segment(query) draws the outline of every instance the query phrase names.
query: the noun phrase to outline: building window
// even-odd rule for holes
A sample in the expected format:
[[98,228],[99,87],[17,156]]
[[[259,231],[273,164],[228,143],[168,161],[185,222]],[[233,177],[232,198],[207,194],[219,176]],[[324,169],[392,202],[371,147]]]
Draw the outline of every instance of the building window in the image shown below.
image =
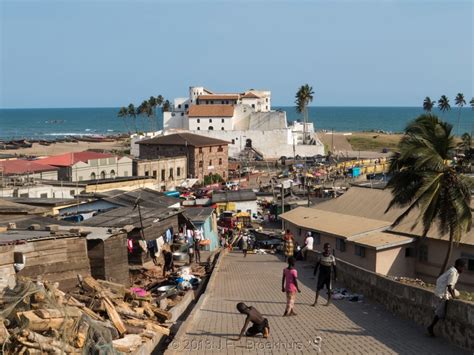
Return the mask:
[[200,127],[197,127],[197,130],[200,130]]
[[153,170],[153,177],[156,178],[157,176],[157,170]]
[[217,152],[218,151],[219,152],[223,152],[223,147],[222,146],[218,146]]
[[161,172],[161,181],[165,181],[165,169],[162,169]]
[[221,122],[224,123],[225,122],[224,119],[221,119]]
[[149,176],[149,171],[145,171],[145,176]]
[[365,257],[366,252],[366,248],[358,245],[355,245],[355,255],[362,257]]
[[211,100],[210,103],[213,104],[214,104],[214,101]]
[[[187,104],[185,104],[185,109],[188,109],[189,105]],[[192,103],[192,100],[191,101]]]
[[110,172],[110,176],[111,178],[115,178],[115,174],[116,175],[114,170],[111,170]]
[[181,116],[184,116],[184,112],[183,113],[182,111]]
[[170,168],[169,171],[169,175],[170,179],[174,179],[173,174],[173,168]]
[[227,177],[226,176],[226,172],[224,170],[223,174],[223,178]]
[[212,150],[212,147],[213,146],[209,147],[209,151],[211,154]]
[[106,172],[104,171],[103,170],[100,174],[100,178],[103,179],[107,178],[106,177]]
[[255,104],[252,104],[252,108],[255,108]]
[[416,253],[416,252],[415,248],[412,248],[409,247],[405,248],[405,257],[415,257]]
[[212,123],[212,119],[209,119],[209,123]]
[[200,119],[197,119],[197,123],[200,123]]
[[342,252],[345,252],[346,248],[345,240],[341,238],[337,238],[336,241],[336,249]]
[[46,193],[41,193],[40,196],[40,198],[48,198],[48,194]]
[[90,180],[96,180],[96,175],[93,171],[90,175]]
[[75,195],[75,190],[70,190],[70,195],[73,196]]
[[235,140],[233,138],[231,141],[231,144],[235,144]]
[[209,166],[212,166],[212,160],[209,160]]
[[204,152],[202,151],[202,147],[199,148],[199,153],[200,153]]
[[178,106],[179,110],[181,108],[181,104],[179,104]]
[[266,107],[266,110],[268,110],[268,104]]
[[203,161],[201,161],[203,160],[199,161],[199,168],[202,168],[203,166]]
[[222,165],[222,158],[219,158],[219,165]]
[[420,245],[419,250],[418,256],[418,260],[421,262],[427,262],[428,260],[428,246],[426,245]]
[[177,177],[180,177],[181,173],[181,168],[179,167],[177,167],[177,175],[176,173]]
[[213,130],[213,126],[209,126],[208,129],[209,130]]
[[221,127],[221,130],[224,130],[224,127]]

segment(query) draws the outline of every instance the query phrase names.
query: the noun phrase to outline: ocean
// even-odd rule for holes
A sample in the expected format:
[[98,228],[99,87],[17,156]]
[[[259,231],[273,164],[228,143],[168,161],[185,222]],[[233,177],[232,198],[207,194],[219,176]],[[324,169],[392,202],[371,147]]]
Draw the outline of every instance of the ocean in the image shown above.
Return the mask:
[[[75,135],[108,135],[128,132],[131,126],[130,121],[127,128],[125,121],[117,117],[118,108],[55,108],[53,109],[0,109],[0,140],[20,139],[24,138],[51,139]],[[332,130],[339,132],[379,130],[390,132],[401,132],[409,121],[424,113],[421,107],[309,107],[309,118],[314,124],[316,130]],[[468,107],[461,109],[461,120],[460,129],[461,133],[474,131],[474,110]],[[453,133],[457,133],[458,108],[453,108],[448,112],[444,113],[434,110],[435,114],[454,125]],[[303,118],[296,112],[295,107],[273,107],[286,111],[289,122]],[[149,126],[149,121],[138,118],[136,124],[139,130]],[[162,116],[160,112],[156,118],[155,128],[162,129]]]

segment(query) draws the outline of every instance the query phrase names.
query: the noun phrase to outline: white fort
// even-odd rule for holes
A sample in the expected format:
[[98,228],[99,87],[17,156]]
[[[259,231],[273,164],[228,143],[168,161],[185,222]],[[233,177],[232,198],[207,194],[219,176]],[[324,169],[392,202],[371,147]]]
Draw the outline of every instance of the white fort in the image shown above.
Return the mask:
[[217,93],[200,86],[191,86],[189,90],[189,96],[184,98],[176,98],[172,104],[169,112],[164,112],[163,121],[163,131],[157,134],[170,134],[179,131],[186,131],[197,134],[229,141],[229,156],[237,157],[243,149],[249,146],[265,158],[278,158],[282,156],[290,157],[294,155],[311,156],[324,153],[324,147],[317,137],[312,123],[306,123],[307,142],[303,145],[304,124],[298,122],[288,125],[285,112],[281,110],[271,110],[271,91],[249,89],[242,93]]

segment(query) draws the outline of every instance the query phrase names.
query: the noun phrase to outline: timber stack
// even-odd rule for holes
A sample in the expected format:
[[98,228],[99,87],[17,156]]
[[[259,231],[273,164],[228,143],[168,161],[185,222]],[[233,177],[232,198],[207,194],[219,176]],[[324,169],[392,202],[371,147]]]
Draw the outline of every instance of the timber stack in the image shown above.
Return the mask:
[[169,324],[165,323],[171,319],[171,313],[161,308],[148,292],[137,294],[120,284],[99,280],[87,276],[78,278],[79,282],[76,288],[67,293],[58,289],[58,283],[42,282],[24,278],[19,280],[14,289],[7,289],[0,299],[0,340],[5,354],[37,354],[50,353],[54,354],[111,353],[121,352],[126,353],[135,352],[144,344],[160,335],[169,335]]

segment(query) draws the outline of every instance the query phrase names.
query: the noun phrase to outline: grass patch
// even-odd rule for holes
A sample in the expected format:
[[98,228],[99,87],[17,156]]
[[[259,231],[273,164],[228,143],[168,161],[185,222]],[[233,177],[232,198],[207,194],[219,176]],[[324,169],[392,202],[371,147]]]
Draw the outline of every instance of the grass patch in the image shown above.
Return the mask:
[[400,139],[401,135],[390,135],[371,133],[357,133],[347,137],[348,142],[350,143],[354,151],[360,150],[363,151],[375,151],[379,152],[386,148],[390,150],[394,150],[397,146]]

